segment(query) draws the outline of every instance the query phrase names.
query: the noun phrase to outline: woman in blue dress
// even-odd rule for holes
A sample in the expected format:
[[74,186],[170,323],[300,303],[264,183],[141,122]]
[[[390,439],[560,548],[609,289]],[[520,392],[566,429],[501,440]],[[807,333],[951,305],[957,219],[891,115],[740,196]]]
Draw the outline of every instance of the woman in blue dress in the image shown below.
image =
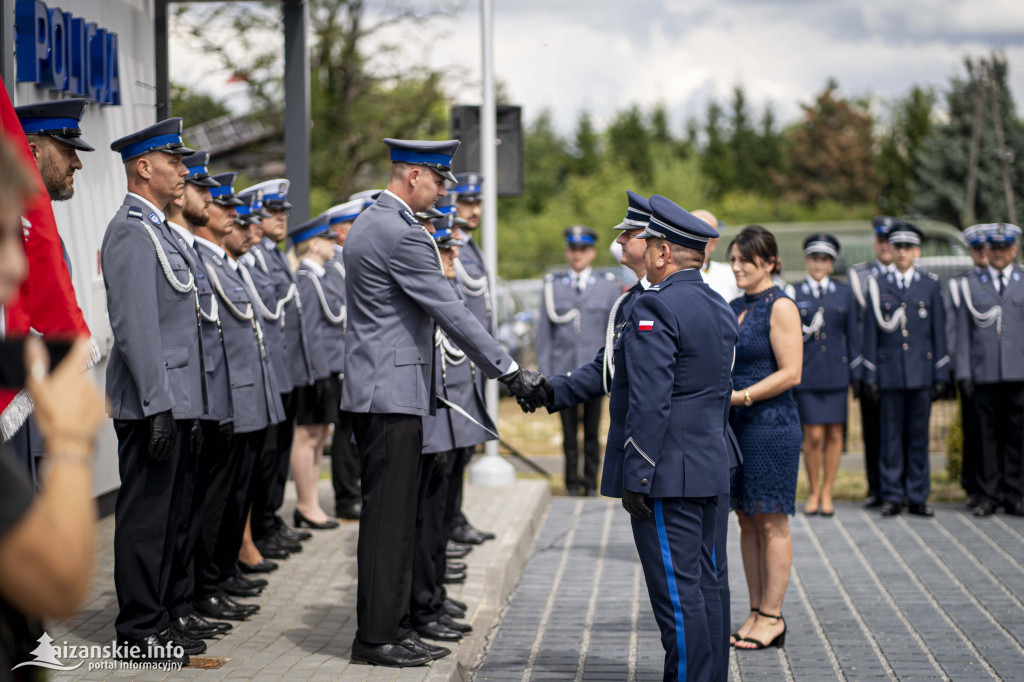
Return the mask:
[[732,501],[739,520],[741,549],[751,608],[750,615],[733,638],[736,649],[756,649],[784,644],[786,628],[781,611],[792,563],[792,545],[787,517],[795,512],[795,495],[802,437],[799,417],[791,389],[800,383],[803,351],[800,317],[796,305],[771,279],[780,269],[776,237],[762,226],[752,225],[740,232],[730,245],[729,261],[743,296],[729,303],[738,316],[739,332],[733,376],[730,423],[737,437],[744,460],[733,480]]
[[805,281],[787,289],[800,311],[804,344],[802,381],[794,392],[803,429],[803,456],[809,484],[808,499],[804,510],[807,515],[833,516],[833,488],[842,452],[844,427],[847,420],[848,393],[851,380],[859,380],[860,352],[858,312],[850,286],[831,279],[835,260],[840,250],[839,240],[826,232],[810,235],[804,242],[805,259],[808,275]]

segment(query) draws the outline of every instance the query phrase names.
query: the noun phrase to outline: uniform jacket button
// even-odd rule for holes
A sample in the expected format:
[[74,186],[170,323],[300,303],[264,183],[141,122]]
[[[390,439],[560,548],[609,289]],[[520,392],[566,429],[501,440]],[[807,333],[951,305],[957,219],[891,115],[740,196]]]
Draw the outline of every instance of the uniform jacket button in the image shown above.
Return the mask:
[[143,402],[143,406],[149,406],[150,404],[150,400],[148,399],[144,399]]
[[641,485],[647,485],[648,483],[648,479],[645,478],[641,480]]
[[909,345],[906,343],[905,342],[902,346],[903,350],[907,350],[909,349]]

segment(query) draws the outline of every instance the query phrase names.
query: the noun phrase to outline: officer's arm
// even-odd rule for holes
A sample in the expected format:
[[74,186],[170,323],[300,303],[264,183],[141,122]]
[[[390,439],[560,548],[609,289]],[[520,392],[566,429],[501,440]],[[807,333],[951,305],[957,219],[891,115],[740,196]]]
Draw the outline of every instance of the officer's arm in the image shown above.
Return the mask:
[[[326,352],[326,348],[322,333],[324,326],[320,302],[310,277],[303,274],[297,274],[297,287],[302,307],[301,315],[303,322],[303,328],[307,335],[307,346],[310,358],[310,363],[313,368],[325,368],[329,366]],[[324,376],[317,376],[316,379],[324,379]]]
[[846,314],[847,357],[849,358],[852,381],[858,381],[862,379],[863,368],[862,345],[858,309],[851,287],[848,299]]
[[[638,296],[632,308],[627,326],[628,332],[623,340],[624,360],[629,378],[629,399],[624,432],[623,486],[628,490],[649,494],[652,489],[657,464],[660,458],[665,432],[674,427],[669,421],[678,349],[678,339],[674,315],[658,294]],[[642,320],[646,331],[639,331]]]
[[955,377],[958,382],[971,379],[970,354],[970,345],[971,341],[970,330],[970,315],[966,305],[962,303],[959,307],[954,308],[957,340],[955,346]]
[[934,352],[933,357],[936,381],[950,382],[951,367],[950,358],[947,351],[945,306],[943,293],[941,285],[936,282],[933,288],[932,303],[933,312],[931,319]]
[[554,390],[554,402],[548,408],[549,412],[553,412],[601,398],[605,395],[604,384],[604,368],[605,348],[601,347],[594,360],[566,374],[550,377]]
[[[878,384],[877,367],[877,351],[879,330],[870,298],[870,294],[866,294],[868,299],[864,316],[862,344],[862,372],[864,384]],[[869,286],[865,286],[866,291]]]
[[156,274],[160,269],[152,242],[143,227],[137,221],[123,220],[111,226],[101,258],[103,274],[106,286],[108,315],[115,342],[131,373],[136,386],[144,415],[149,416],[173,409],[175,403],[169,384],[162,351],[158,298],[164,292],[158,291]]
[[397,240],[390,256],[390,273],[405,294],[411,298],[440,325],[449,338],[481,369],[488,378],[497,378],[507,374],[516,368],[514,361],[458,297],[444,276],[435,247],[429,235],[423,230],[410,227],[402,237]]

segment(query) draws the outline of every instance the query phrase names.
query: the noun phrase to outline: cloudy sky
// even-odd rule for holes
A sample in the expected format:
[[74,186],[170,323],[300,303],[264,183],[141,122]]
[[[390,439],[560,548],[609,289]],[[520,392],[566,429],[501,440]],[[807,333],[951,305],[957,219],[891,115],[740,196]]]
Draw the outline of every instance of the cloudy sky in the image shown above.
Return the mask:
[[[664,104],[672,114],[673,126],[681,132],[686,116],[702,115],[709,97],[727,98],[735,84],[742,84],[755,107],[771,102],[781,120],[790,121],[799,116],[799,103],[810,101],[833,76],[844,94],[888,97],[904,94],[914,84],[944,87],[952,74],[959,73],[964,55],[983,55],[996,48],[1005,52],[1011,65],[1011,83],[1020,111],[1024,105],[1024,1],[1010,0],[495,0],[495,69],[514,103],[522,104],[527,121],[544,108],[551,110],[559,127],[568,133],[581,110],[589,110],[600,123],[628,104]],[[469,0],[459,17],[431,23],[412,38],[408,27],[386,38],[408,42],[411,58],[424,58],[454,74],[451,90],[460,103],[479,103],[480,48],[478,2]],[[177,42],[172,48],[172,79],[199,83],[199,87],[230,95],[225,74],[212,73]]]

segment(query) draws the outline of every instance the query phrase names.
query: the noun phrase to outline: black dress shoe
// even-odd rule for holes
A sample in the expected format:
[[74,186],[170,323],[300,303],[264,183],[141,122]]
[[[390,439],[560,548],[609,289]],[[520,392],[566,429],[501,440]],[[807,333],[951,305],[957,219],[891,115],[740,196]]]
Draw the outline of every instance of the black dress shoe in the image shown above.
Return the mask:
[[881,515],[885,517],[899,515],[902,510],[902,505],[898,503],[888,502],[882,503]]
[[461,601],[454,598],[450,596],[446,596],[445,602],[463,611],[467,611],[468,607],[467,603]]
[[311,521],[305,517],[296,509],[293,514],[293,525],[297,528],[301,528],[304,526],[317,530],[336,529],[339,525],[337,521],[330,519],[321,523]]
[[417,653],[399,643],[377,644],[379,645],[365,644],[357,639],[353,641],[350,659],[352,663],[376,665],[388,667],[411,667],[424,665],[435,659],[425,653]]
[[205,639],[212,638],[225,633],[231,629],[231,624],[206,620],[197,614],[193,613],[188,616],[182,616],[174,619],[173,624],[176,628],[186,636],[192,639]]
[[464,634],[467,634],[473,631],[473,627],[467,623],[457,621],[453,618],[447,615],[443,615],[438,618],[437,622],[451,629]]
[[422,637],[429,639],[444,641],[460,641],[463,637],[462,633],[447,626],[437,621],[433,621],[416,627],[416,632]]
[[429,643],[421,639],[419,635],[414,631],[410,631],[409,635],[399,643],[415,653],[424,653],[430,656],[434,660],[442,658],[450,654],[451,650],[442,646]]
[[992,515],[995,511],[995,505],[991,501],[985,500],[978,503],[973,509],[972,514],[977,517],[984,517]]
[[443,578],[443,584],[460,584],[465,582],[467,575],[465,571],[458,572],[452,571],[446,571]]
[[361,503],[354,503],[347,505],[336,505],[336,511],[335,516],[340,519],[347,520],[359,520],[361,512]]
[[313,534],[308,531],[296,530],[286,526],[282,526],[276,530],[276,535],[294,542],[301,542],[306,541],[312,538]]
[[884,504],[883,500],[877,495],[873,495],[866,498],[864,505],[865,508],[875,508],[883,506]]
[[977,506],[981,501],[979,495],[975,494],[968,494],[966,501],[966,507],[972,509]]
[[302,552],[303,548],[299,541],[295,540],[291,540],[281,534],[277,534],[271,538],[271,542],[286,551],[293,554]]
[[195,601],[194,604],[198,613],[205,617],[220,620],[244,620],[258,610],[258,605],[244,605],[236,603],[224,594],[218,593]]
[[479,529],[469,526],[471,530],[475,532],[478,536],[482,537],[486,541],[495,539],[496,535],[492,532]]
[[908,512],[913,515],[928,517],[934,517],[934,512],[930,506],[924,503],[919,504],[908,504]]
[[444,613],[453,618],[464,618],[466,615],[466,611],[458,608],[453,604],[446,599],[442,606]]
[[241,571],[236,571],[236,575],[234,577],[237,582],[242,585],[262,589],[268,586],[268,580],[256,578],[248,578],[243,575]]
[[446,546],[446,557],[450,559],[453,558],[462,558],[469,554],[472,550],[472,546],[467,544],[458,543],[450,540]]
[[464,571],[468,568],[466,562],[449,560],[446,563],[446,567],[448,571]]
[[279,546],[271,538],[267,538],[259,542],[255,543],[257,548],[262,556],[266,559],[285,560],[290,557],[290,553]]
[[1008,515],[1020,517],[1024,516],[1024,502],[1018,501],[1016,502],[1004,504],[1005,513]]
[[160,634],[165,638],[168,639],[176,646],[180,646],[186,655],[196,655],[204,653],[207,649],[206,643],[201,639],[194,639],[189,637],[180,629],[174,624]]
[[218,587],[229,595],[243,597],[254,597],[262,594],[262,588],[253,587],[242,584],[237,577],[233,576],[223,581]]
[[[119,660],[152,661],[169,661],[181,663],[183,667],[189,665],[190,657],[187,653],[179,657],[173,655],[175,645],[172,640],[158,633],[154,633],[142,639],[129,643],[120,649],[126,654]],[[135,657],[130,654],[133,648],[138,652]]]
[[464,544],[475,545],[482,544],[486,539],[474,529],[466,524],[455,528],[452,532],[451,539],[457,542]]
[[278,569],[278,564],[265,559],[256,564],[250,564],[240,561],[238,563],[240,569],[245,573],[255,574],[264,573],[269,573]]

